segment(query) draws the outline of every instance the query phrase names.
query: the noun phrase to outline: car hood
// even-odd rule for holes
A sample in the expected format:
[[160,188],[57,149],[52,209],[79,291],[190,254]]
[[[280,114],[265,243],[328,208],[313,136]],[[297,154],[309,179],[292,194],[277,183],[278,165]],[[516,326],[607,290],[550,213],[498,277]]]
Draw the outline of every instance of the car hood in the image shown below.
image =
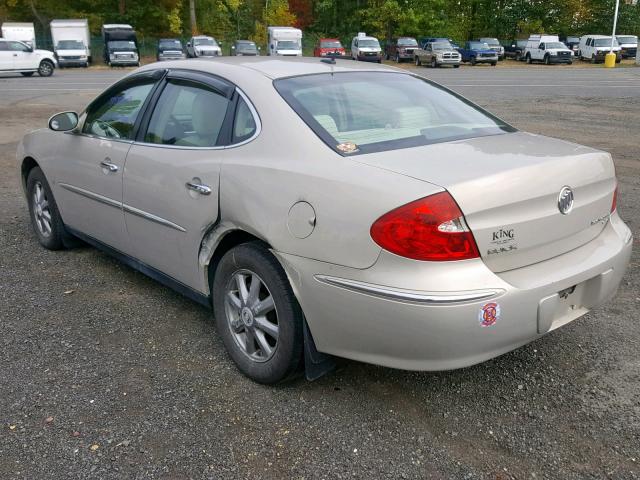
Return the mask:
[[[516,132],[357,156],[355,160],[427,182],[448,190],[459,204],[473,233],[485,263],[496,272],[504,271],[534,263],[559,255],[587,243],[601,232],[609,217],[615,186],[615,174],[611,157],[608,153],[556,139],[520,132]],[[573,190],[575,205],[569,215],[559,211],[559,194],[566,185]]]

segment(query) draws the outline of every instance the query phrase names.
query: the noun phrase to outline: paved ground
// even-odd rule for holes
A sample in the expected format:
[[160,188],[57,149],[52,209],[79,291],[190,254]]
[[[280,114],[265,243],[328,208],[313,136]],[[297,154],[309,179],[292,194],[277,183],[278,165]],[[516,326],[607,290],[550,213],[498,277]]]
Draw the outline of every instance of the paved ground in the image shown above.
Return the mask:
[[[616,298],[606,306],[526,347],[476,367],[445,373],[408,373],[348,361],[339,371],[312,384],[302,380],[280,389],[258,386],[240,375],[225,355],[208,311],[90,248],[53,253],[39,248],[32,234],[14,166],[16,141],[26,130],[44,126],[49,115],[62,109],[78,109],[122,71],[63,71],[48,79],[1,78],[0,83],[0,270],[0,478],[169,478],[564,478],[640,478],[640,292],[640,252],[637,239],[632,264]],[[619,209],[639,239],[640,235],[640,69],[570,69],[540,67],[533,69],[484,68],[419,71],[467,95],[518,127],[606,149],[613,153],[620,181]]]

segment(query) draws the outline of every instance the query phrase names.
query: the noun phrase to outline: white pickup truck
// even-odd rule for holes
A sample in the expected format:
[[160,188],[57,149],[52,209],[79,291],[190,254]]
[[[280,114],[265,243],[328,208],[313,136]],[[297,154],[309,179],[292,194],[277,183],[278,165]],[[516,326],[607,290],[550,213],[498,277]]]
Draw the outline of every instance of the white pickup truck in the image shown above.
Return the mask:
[[52,75],[57,64],[53,52],[42,50],[35,50],[29,45],[23,42],[0,38],[0,72],[11,72],[20,73],[24,76],[31,76],[36,72],[43,77],[48,77]]
[[523,52],[526,62],[530,64],[535,61],[539,62],[543,62],[548,65],[558,63],[572,64],[573,60],[573,52],[564,43],[560,42],[558,36],[554,35],[531,35]]

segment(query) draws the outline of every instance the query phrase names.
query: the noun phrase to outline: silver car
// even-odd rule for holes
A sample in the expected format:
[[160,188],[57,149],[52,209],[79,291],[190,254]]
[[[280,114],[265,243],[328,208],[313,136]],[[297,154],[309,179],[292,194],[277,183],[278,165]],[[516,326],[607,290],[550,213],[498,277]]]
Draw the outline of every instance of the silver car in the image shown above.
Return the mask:
[[36,237],[45,248],[60,249],[82,239],[206,306],[212,306],[218,333],[239,370],[260,383],[281,382],[305,368],[309,379],[324,373],[334,355],[404,370],[442,370],[469,366],[512,350],[578,318],[614,296],[630,258],[633,236],[616,211],[616,179],[611,155],[587,147],[519,131],[446,88],[403,70],[369,64],[229,56],[217,62],[185,61],[149,65],[135,71],[102,93],[82,113],[66,112],[51,117],[48,128],[27,134],[18,148],[18,162]]

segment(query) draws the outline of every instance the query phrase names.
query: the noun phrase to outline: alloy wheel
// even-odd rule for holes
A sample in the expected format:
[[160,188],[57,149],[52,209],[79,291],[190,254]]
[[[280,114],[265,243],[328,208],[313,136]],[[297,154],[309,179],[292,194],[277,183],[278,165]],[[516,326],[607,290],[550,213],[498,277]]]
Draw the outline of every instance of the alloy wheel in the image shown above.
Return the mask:
[[258,362],[265,362],[273,356],[278,346],[279,328],[278,316],[273,296],[261,278],[255,273],[246,269],[235,271],[229,280],[225,293],[225,312],[229,329],[239,349],[253,361]]
[[48,199],[42,184],[40,181],[36,181],[34,185],[32,198],[33,204],[33,213],[36,225],[41,235],[48,238],[52,233],[52,217]]

